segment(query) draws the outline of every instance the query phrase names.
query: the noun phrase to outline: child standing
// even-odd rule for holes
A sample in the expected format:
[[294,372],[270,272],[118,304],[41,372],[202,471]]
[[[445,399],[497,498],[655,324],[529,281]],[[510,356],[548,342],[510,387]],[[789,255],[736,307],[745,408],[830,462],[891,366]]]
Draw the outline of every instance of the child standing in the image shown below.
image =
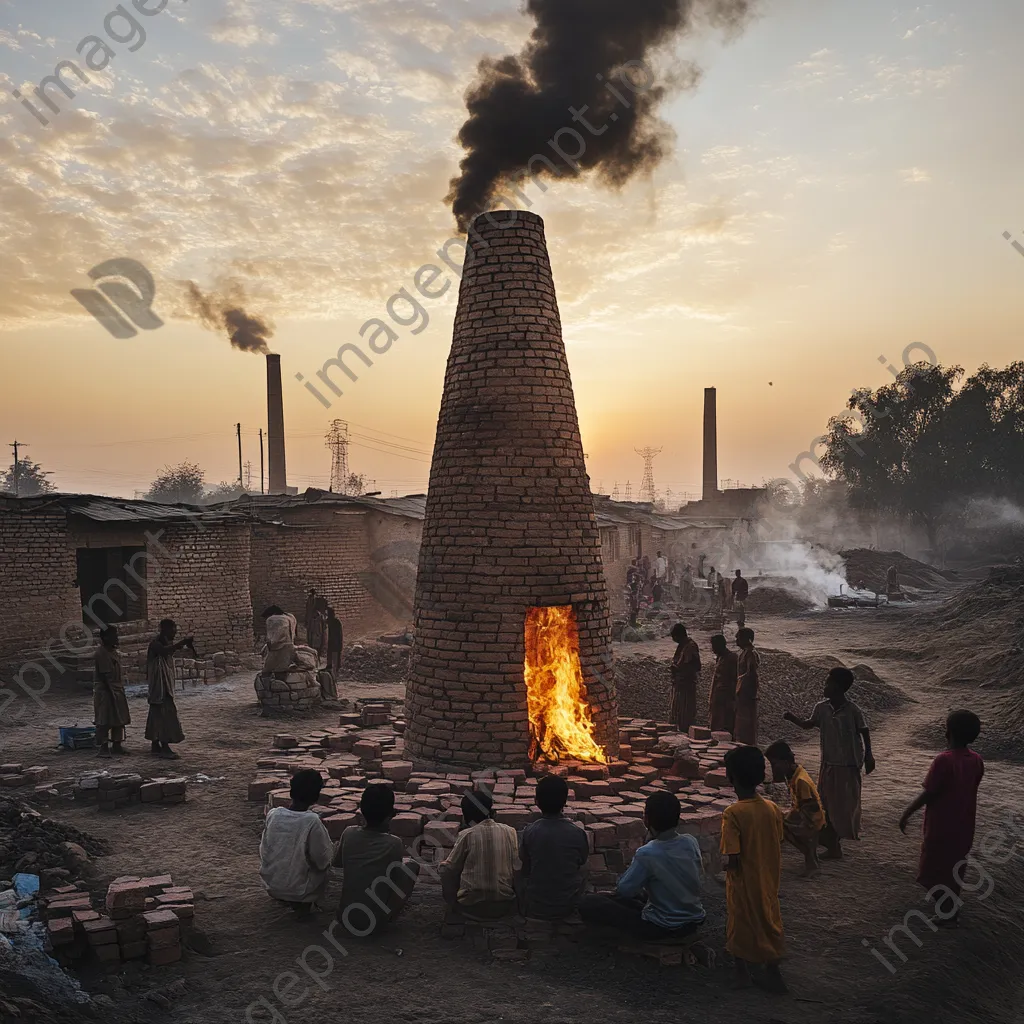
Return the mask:
[[[963,872],[957,878],[957,868],[965,862],[973,844],[975,829],[978,790],[984,774],[984,760],[968,746],[977,739],[981,729],[980,719],[970,711],[958,710],[949,715],[946,724],[947,750],[934,759],[925,779],[923,790],[905,810],[898,825],[905,834],[909,819],[922,807],[926,808],[917,882],[928,890],[943,886],[959,897]],[[936,925],[958,926],[959,910],[950,918],[936,917]]]
[[798,763],[790,746],[784,741],[776,741],[764,752],[772,768],[773,782],[786,781],[789,786],[791,802],[789,811],[784,820],[784,837],[805,856],[805,875],[809,877],[818,873],[820,867],[817,855],[819,836],[825,825],[826,818],[817,789],[806,770]]
[[765,965],[762,985],[772,991],[785,992],[786,988],[778,966],[784,949],[783,929],[778,895],[781,871],[781,845],[784,837],[783,816],[778,806],[757,794],[757,787],[765,780],[765,759],[758,747],[744,746],[732,750],[724,757],[727,776],[737,795],[737,801],[724,811],[720,849],[726,860],[727,930],[726,948],[735,957],[738,985],[744,987],[751,985],[750,964]]
[[826,816],[826,826],[821,833],[821,843],[827,847],[826,857],[838,859],[842,857],[841,839],[859,839],[861,816],[861,768],[869,775],[875,767],[868,728],[862,710],[845,696],[855,680],[848,668],[834,668],[828,673],[823,692],[824,699],[815,706],[809,719],[803,720],[788,711],[782,717],[804,729],[816,727],[820,730],[820,762],[818,786]]

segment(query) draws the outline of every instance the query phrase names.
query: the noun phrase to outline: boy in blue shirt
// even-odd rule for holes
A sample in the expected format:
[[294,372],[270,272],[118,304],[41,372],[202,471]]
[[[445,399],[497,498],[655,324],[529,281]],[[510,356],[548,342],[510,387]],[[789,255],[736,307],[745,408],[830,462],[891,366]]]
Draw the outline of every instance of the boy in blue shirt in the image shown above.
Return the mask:
[[692,934],[706,919],[700,896],[703,867],[699,845],[695,837],[677,832],[681,809],[677,796],[664,790],[650,795],[645,804],[644,822],[652,839],[637,851],[630,866],[619,879],[614,894],[596,894],[582,897],[578,911],[587,923],[610,926],[624,930],[637,939],[651,941],[679,938]]

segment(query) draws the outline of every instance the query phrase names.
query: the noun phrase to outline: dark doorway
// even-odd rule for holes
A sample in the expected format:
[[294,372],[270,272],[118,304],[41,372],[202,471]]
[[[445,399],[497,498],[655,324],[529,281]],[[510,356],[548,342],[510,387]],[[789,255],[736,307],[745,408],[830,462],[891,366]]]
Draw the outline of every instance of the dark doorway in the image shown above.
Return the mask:
[[144,546],[119,546],[113,547],[77,549],[77,580],[80,590],[83,609],[83,621],[90,628],[111,624],[145,619],[147,615],[146,592],[146,550]]

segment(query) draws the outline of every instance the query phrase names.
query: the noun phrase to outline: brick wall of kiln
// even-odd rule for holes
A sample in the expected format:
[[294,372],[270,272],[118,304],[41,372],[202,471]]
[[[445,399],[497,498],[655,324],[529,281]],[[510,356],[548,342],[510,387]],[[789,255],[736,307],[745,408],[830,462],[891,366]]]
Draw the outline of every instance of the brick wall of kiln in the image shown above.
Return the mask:
[[327,599],[349,635],[367,628],[386,628],[411,620],[411,599],[415,575],[405,583],[405,602],[395,597],[388,608],[384,604],[396,588],[389,578],[402,579],[400,562],[414,566],[421,528],[418,521],[365,510],[344,510],[336,506],[289,510],[280,514],[286,525],[254,524],[252,565],[250,578],[251,600],[257,633],[262,632],[261,611],[275,603],[296,616],[302,634],[306,596],[311,587]]
[[608,592],[601,563],[600,546],[541,219],[520,211],[511,230],[501,227],[510,217],[501,212],[477,221],[462,281],[433,454],[416,588],[415,637],[406,698],[406,751],[419,759],[475,764],[522,764],[528,759],[529,733],[524,677],[526,610],[533,606],[572,605],[579,626],[580,658],[597,740],[613,757],[618,749],[617,709],[611,662]]
[[81,622],[81,602],[78,588],[75,584],[77,573],[75,550],[68,537],[66,512],[62,509],[0,515],[0,657],[13,655],[44,647],[48,641],[57,641],[64,624]]
[[253,650],[252,609],[249,590],[250,552],[250,529],[248,523],[210,523],[199,526],[189,523],[150,527],[152,532],[147,544],[147,595],[148,617],[154,623],[163,618],[173,618],[179,626],[179,636],[194,635],[198,652],[205,656],[225,649],[247,654]]

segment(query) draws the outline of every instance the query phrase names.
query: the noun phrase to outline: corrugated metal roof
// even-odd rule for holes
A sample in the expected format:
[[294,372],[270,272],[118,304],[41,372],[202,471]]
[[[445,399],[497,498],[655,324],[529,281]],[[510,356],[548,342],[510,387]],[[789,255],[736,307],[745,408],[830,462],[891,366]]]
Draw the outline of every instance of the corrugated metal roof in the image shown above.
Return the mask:
[[59,509],[70,515],[77,515],[98,522],[115,522],[220,521],[244,521],[245,515],[229,510],[181,504],[176,505],[92,495],[60,494],[50,494],[23,498],[5,497],[0,503],[0,512],[19,514]]

